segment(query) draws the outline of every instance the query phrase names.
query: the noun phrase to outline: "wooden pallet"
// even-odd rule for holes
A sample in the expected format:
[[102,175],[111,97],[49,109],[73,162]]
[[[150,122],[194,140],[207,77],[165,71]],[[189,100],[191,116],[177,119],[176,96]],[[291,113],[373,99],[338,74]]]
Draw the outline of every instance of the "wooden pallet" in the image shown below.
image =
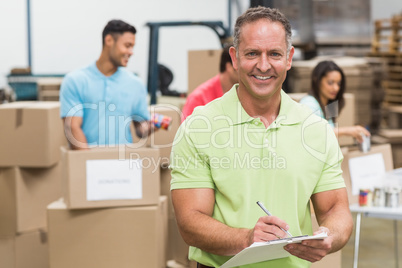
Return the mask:
[[379,19],[374,22],[376,31],[383,30],[388,30],[400,27],[402,27],[402,15],[400,14],[398,15],[396,15],[389,19]]
[[389,72],[388,75],[388,79],[398,81],[402,81],[402,74],[400,73],[393,73]]
[[402,81],[385,80],[383,82],[382,80],[382,85],[384,88],[393,89],[398,89],[402,91]]
[[392,65],[388,66],[388,71],[391,73],[396,73],[401,74],[402,72],[402,65]]
[[386,100],[389,99],[389,100],[392,99],[398,100],[399,99],[402,97],[402,90],[392,89],[390,89],[386,88],[385,90],[386,94],[385,98]]
[[389,53],[393,55],[397,55],[402,53],[402,41],[393,41],[384,42],[382,43],[377,40],[373,40],[371,48],[373,54],[374,53]]
[[401,65],[392,65],[395,63],[391,62],[389,66],[387,68],[388,70],[387,79],[382,81],[382,86],[385,90],[385,94],[383,102],[383,106],[398,105],[402,105],[402,62]]
[[383,107],[386,108],[392,106],[398,105],[402,105],[402,96],[398,98],[390,96],[385,96],[383,103]]
[[386,53],[397,54],[402,53],[402,15],[397,15],[389,19],[383,19],[375,21],[375,32],[374,37],[372,41],[371,50],[372,53]]
[[397,52],[381,51],[370,51],[367,55],[367,56],[372,57],[402,57],[402,52]]

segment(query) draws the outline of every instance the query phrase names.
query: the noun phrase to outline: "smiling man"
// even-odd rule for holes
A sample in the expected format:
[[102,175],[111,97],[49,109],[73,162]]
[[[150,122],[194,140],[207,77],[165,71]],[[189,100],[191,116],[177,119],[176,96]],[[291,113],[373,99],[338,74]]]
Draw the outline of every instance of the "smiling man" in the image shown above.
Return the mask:
[[63,121],[66,136],[72,149],[85,149],[102,145],[128,144],[132,142],[132,137],[130,131],[130,125],[134,122],[136,134],[140,137],[150,134],[153,128],[149,121],[149,113],[146,98],[147,90],[139,78],[125,69],[133,52],[136,31],[135,27],[120,20],[112,20],[107,23],[102,33],[102,41],[103,45],[101,54],[98,60],[87,67],[71,72],[65,77],[61,86],[60,98],[61,106],[61,117]]
[[[252,244],[287,237],[287,231],[295,236],[327,232],[328,237],[321,240],[312,240],[286,246],[289,257],[247,265],[242,267],[305,267],[342,248],[349,239],[353,224],[341,168],[342,155],[334,133],[326,121],[311,113],[309,109],[293,101],[281,88],[287,72],[291,67],[294,50],[291,44],[291,27],[289,21],[276,9],[258,7],[249,9],[237,19],[234,34],[234,46],[230,49],[233,65],[238,74],[239,82],[223,96],[196,110],[181,125],[176,135],[171,156],[172,179],[171,184],[172,199],[178,225],[183,239],[190,245],[189,258],[198,262],[198,267],[219,267],[233,256]],[[319,225],[318,230],[312,230],[310,202],[312,202]],[[266,216],[257,205],[260,200],[274,216]]]

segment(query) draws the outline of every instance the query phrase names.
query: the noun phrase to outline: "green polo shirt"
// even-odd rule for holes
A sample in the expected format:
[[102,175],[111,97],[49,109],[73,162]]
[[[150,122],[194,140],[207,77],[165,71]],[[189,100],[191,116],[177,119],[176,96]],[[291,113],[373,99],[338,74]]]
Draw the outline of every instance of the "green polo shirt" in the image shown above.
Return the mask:
[[[243,228],[253,228],[259,217],[265,214],[255,202],[262,201],[272,214],[284,220],[289,224],[292,235],[312,234],[311,219],[309,201],[312,194],[345,187],[340,165],[343,158],[336,138],[332,129],[325,120],[311,113],[309,109],[295,102],[281,90],[281,102],[279,116],[267,129],[258,118],[250,117],[242,107],[237,95],[237,84],[222,97],[211,102],[205,106],[197,108],[183,123],[176,134],[171,156],[171,164],[172,174],[171,189],[196,188],[212,188],[215,192],[215,203],[212,217],[232,227]],[[209,266],[219,267],[231,257],[212,254],[190,246],[189,258]],[[293,256],[285,258],[241,267],[309,267],[310,263]]]

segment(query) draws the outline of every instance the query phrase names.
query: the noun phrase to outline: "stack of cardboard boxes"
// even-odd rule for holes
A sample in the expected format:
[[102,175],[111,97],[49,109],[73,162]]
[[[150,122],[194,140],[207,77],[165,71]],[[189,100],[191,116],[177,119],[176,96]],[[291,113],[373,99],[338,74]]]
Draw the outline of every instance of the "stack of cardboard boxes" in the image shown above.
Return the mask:
[[[59,116],[60,104],[56,102],[18,102],[0,105],[0,268],[91,267],[150,267],[165,268],[168,259],[178,256],[187,257],[187,248],[178,233],[170,197],[170,171],[167,167],[172,143],[181,121],[181,110],[171,105],[151,107],[151,111],[172,117],[173,121],[168,130],[160,130],[144,140],[138,140],[133,144],[111,148],[95,148],[85,151],[74,151],[68,150],[61,120]],[[168,228],[172,229],[176,228],[176,236],[168,237]],[[175,247],[176,241],[181,241],[182,248]]]
[[392,149],[392,153],[394,168],[401,168],[402,166],[402,130],[400,129],[382,129],[377,133],[379,134],[372,137],[372,141],[378,144],[384,144],[388,143],[391,144]]
[[39,78],[36,83],[37,84],[38,100],[43,101],[59,101],[60,89],[63,78],[61,77],[47,77],[45,78]]
[[72,151],[62,147],[62,169],[63,199],[51,203],[48,207],[49,261],[51,268],[72,267],[150,267],[160,268],[165,267],[166,260],[165,256],[167,237],[167,197],[159,196],[160,186],[159,178],[160,173],[158,164],[159,150],[152,148],[130,148],[130,146],[120,146],[113,148],[95,148],[83,151]]
[[187,266],[188,249],[177,230],[170,194],[170,181],[169,158],[174,137],[181,122],[181,110],[175,106],[166,104],[150,106],[150,112],[172,117],[172,122],[168,130],[160,129],[148,137],[140,139],[133,134],[133,144],[111,148],[95,148],[85,151],[72,151],[62,147],[62,179],[63,199],[48,205],[49,252],[50,268],[69,267],[166,267],[168,259]]
[[14,102],[0,106],[0,233],[0,266],[6,268],[48,268],[46,207],[49,203],[61,197],[61,172],[59,147],[66,144],[61,121],[59,117],[59,102]]

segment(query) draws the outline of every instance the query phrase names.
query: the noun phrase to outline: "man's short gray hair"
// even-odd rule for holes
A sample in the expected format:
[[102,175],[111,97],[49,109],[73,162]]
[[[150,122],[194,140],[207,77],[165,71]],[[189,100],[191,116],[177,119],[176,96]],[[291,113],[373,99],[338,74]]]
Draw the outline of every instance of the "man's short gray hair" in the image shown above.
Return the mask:
[[291,39],[292,35],[290,22],[288,20],[278,9],[259,6],[257,7],[249,8],[247,11],[237,18],[234,30],[234,40],[233,44],[237,52],[239,45],[240,39],[241,29],[245,24],[250,23],[257,21],[261,19],[266,19],[272,22],[278,22],[283,25],[284,29],[285,29],[287,49],[287,54],[288,56],[292,45],[292,41]]

